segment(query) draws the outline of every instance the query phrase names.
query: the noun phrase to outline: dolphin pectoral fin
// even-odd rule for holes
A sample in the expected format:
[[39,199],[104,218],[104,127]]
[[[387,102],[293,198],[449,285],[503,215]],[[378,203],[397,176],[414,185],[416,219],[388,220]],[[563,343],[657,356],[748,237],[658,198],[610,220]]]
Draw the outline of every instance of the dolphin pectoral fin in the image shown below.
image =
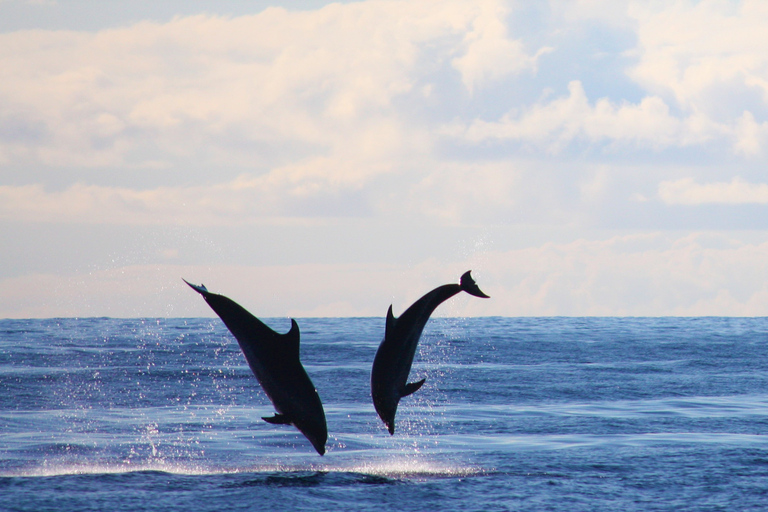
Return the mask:
[[263,420],[271,424],[282,425],[290,425],[291,421],[283,414],[276,414],[272,417],[262,417]]
[[405,397],[415,392],[422,387],[425,382],[426,378],[419,381],[411,383],[406,384],[403,390],[400,395],[401,397]]
[[472,271],[468,271],[462,275],[460,281],[460,286],[463,291],[465,291],[471,295],[483,298],[491,298],[481,291],[469,273]]

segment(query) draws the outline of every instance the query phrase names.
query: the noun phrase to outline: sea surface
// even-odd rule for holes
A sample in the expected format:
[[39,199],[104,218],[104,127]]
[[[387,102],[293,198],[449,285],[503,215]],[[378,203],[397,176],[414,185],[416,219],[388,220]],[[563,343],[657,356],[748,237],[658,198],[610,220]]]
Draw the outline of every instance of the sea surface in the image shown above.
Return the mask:
[[[768,510],[768,318],[434,318],[426,327],[409,380],[427,379],[420,391],[400,401],[395,436],[390,436],[372,408],[369,383],[371,364],[384,330],[384,318],[300,318],[302,360],[325,405],[329,432],[326,456],[319,456],[305,438],[293,427],[269,424],[260,419],[275,412],[220,319],[107,319],[0,320],[0,511],[162,510],[167,511],[311,510],[352,511],[499,511]],[[288,331],[289,319],[266,319],[275,330]]]

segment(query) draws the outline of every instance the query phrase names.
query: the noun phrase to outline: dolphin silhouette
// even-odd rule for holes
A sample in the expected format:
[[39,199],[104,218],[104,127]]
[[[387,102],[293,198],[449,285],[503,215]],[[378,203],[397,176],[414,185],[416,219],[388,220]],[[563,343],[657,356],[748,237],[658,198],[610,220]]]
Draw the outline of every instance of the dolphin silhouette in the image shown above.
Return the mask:
[[291,318],[291,329],[285,334],[278,334],[238,304],[227,297],[209,292],[204,285],[196,286],[184,280],[189,286],[202,295],[206,302],[222,320],[236,339],[251,369],[274,406],[277,412],[274,416],[261,418],[272,424],[289,424],[294,426],[308,439],[319,454],[324,455],[327,436],[327,425],[322,403],[316,390],[300,361],[299,352],[300,334],[298,324]]
[[478,297],[490,298],[480,290],[468,271],[461,276],[460,284],[447,284],[434,289],[415,302],[398,319],[393,316],[391,304],[387,313],[385,335],[378,349],[373,362],[371,378],[371,389],[373,401],[376,411],[387,427],[390,434],[394,434],[396,412],[400,399],[417,391],[424,383],[426,379],[411,383],[406,383],[411,368],[417,345],[423,330],[433,311],[443,302],[462,291]]

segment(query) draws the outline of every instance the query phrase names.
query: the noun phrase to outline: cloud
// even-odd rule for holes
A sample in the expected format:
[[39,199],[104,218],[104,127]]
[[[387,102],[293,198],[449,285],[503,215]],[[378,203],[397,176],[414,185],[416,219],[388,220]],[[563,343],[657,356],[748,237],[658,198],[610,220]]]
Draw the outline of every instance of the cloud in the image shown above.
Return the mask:
[[[414,168],[415,163],[403,164],[405,170],[393,171],[389,162],[360,164],[367,166],[366,175],[362,177],[356,162],[339,162],[334,159],[318,157],[276,168],[262,175],[244,174],[232,180],[203,185],[167,186],[145,189],[77,183],[62,190],[48,190],[42,185],[0,185],[0,221],[127,225],[232,226],[256,223],[315,222],[341,217],[367,218],[379,215],[394,220],[408,218],[412,223],[431,219],[448,225],[492,221],[510,214],[517,204],[520,193],[516,186],[523,171],[508,164],[494,163],[434,164],[426,171]],[[367,185],[366,180],[374,180],[374,186]]]
[[[179,224],[210,223],[210,218],[222,214],[231,216],[242,212],[244,196],[235,197],[236,188],[233,183],[226,187],[192,187],[184,189],[163,188],[151,190],[140,190],[92,185],[77,184],[59,192],[48,192],[40,185],[12,186],[0,186],[0,218],[20,222],[89,223],[102,224]],[[216,200],[219,193],[226,193],[228,201]],[[216,205],[225,205],[228,211],[223,211]]]
[[[497,1],[436,0],[429,2],[373,1],[330,5],[309,12],[270,8],[256,15],[233,17],[201,15],[176,18],[167,23],[146,22],[95,32],[29,30],[0,34],[0,65],[13,80],[0,81],[0,172],[14,175],[13,184],[1,187],[0,217],[19,220],[149,224],[173,222],[219,224],[291,217],[412,214],[448,222],[510,222],[527,198],[547,195],[556,178],[545,180],[526,170],[542,165],[521,162],[508,153],[477,160],[471,150],[491,140],[516,151],[520,145],[539,158],[565,152],[570,145],[595,145],[621,159],[626,148],[659,150],[728,144],[738,155],[758,159],[768,136],[768,124],[749,110],[723,122],[696,108],[681,115],[660,92],[632,101],[607,96],[591,101],[580,78],[555,75],[556,80],[569,79],[567,95],[530,102],[522,96],[504,104],[506,115],[481,94],[492,84],[494,93],[535,77],[539,66],[557,66],[557,52],[541,60],[552,45],[532,45],[510,31],[508,21],[524,13]],[[585,0],[563,12],[575,24],[604,23],[629,27],[621,18],[626,5],[608,10],[601,1]],[[101,176],[98,182],[56,180],[60,169],[84,169]],[[634,10],[646,28],[660,22],[656,12]],[[14,169],[44,169],[26,181]],[[540,24],[563,22],[556,13]],[[640,54],[639,69],[654,52]],[[578,186],[571,191],[570,203],[577,202]],[[126,187],[133,172],[142,177]],[[456,149],[456,138],[470,143]],[[455,122],[444,121],[453,112]]]
[[167,23],[142,22],[128,27],[102,30],[97,33],[29,30],[0,34],[0,67],[13,79],[0,82],[0,152],[10,164],[31,163],[49,166],[169,166],[193,162],[242,166],[275,165],[266,155],[279,155],[284,160],[299,152],[373,158],[411,148],[411,141],[427,141],[406,110],[393,105],[401,97],[422,101],[437,68],[454,66],[471,89],[530,66],[536,59],[524,53],[521,44],[505,37],[502,3],[448,0],[425,2],[378,1],[328,5],[313,12],[269,8],[259,14],[232,18],[201,15],[177,18]]
[[[233,225],[257,222],[261,219],[277,219],[295,217],[330,217],[366,213],[350,209],[346,214],[339,208],[338,201],[345,198],[344,191],[328,192],[323,187],[328,180],[335,177],[331,172],[316,179],[312,175],[322,169],[322,164],[311,165],[313,171],[306,171],[300,167],[282,168],[259,177],[241,176],[232,181],[202,186],[161,187],[143,190],[122,187],[76,184],[61,191],[47,191],[42,185],[0,186],[0,219],[27,222],[145,225]],[[308,173],[298,180],[295,173]]]
[[[167,23],[144,22],[95,32],[29,30],[0,34],[0,66],[15,79],[0,82],[0,163],[7,168],[47,169],[48,178],[0,187],[0,217],[22,221],[140,224],[225,224],[291,217],[369,215],[372,211],[396,213],[393,202],[421,215],[455,219],[472,208],[466,202],[480,192],[458,195],[455,183],[469,181],[467,168],[439,161],[433,150],[437,136],[424,110],[439,77],[474,91],[534,66],[538,55],[527,55],[521,42],[507,36],[503,3],[498,1],[437,0],[428,2],[377,1],[328,5],[312,12],[271,8],[252,16],[224,17],[201,15],[176,18]],[[97,170],[104,179],[63,184],[54,180],[59,168]],[[475,190],[497,191],[510,181],[501,171],[479,171]],[[134,184],[109,185],[117,172],[141,176]],[[420,185],[432,179],[441,171],[441,191],[432,193]],[[496,192],[490,206],[509,201]],[[422,196],[428,205],[412,204]],[[160,187],[152,183],[179,183]]]
[[[646,97],[639,104],[624,103],[617,105],[604,97],[591,106],[580,81],[574,80],[568,85],[569,95],[524,109],[521,113],[509,112],[498,121],[489,122],[480,120],[474,121],[463,134],[469,141],[478,142],[490,139],[508,140],[529,143],[558,152],[571,142],[578,141],[594,144],[604,142],[660,149],[668,147],[681,147],[703,143],[728,132],[727,128],[716,124],[702,116],[692,115],[685,119],[679,119],[671,114],[669,108],[660,97]],[[454,127],[447,129],[448,133],[459,134],[461,128]]]
[[[767,190],[762,178],[768,134],[768,50],[764,36],[765,8],[758,2],[620,2],[580,0],[529,7],[500,1],[438,0],[416,2],[369,0],[300,11],[272,8],[247,16],[184,15],[165,23],[147,21],[95,32],[24,30],[0,34],[0,100],[0,220],[13,236],[37,228],[39,247],[10,245],[0,295],[5,315],[102,315],[211,314],[193,293],[194,309],[178,309],[192,294],[177,278],[202,279],[213,288],[251,302],[261,315],[383,315],[390,300],[400,306],[471,268],[492,301],[458,300],[441,311],[472,315],[621,314],[766,314],[765,245],[717,235],[635,234],[639,225],[659,229],[716,224],[723,204],[766,204]],[[117,256],[69,250],[70,268],[101,270],[74,274],[52,274],[73,233],[104,241]],[[488,229],[508,230],[507,235],[470,251],[459,237]],[[163,233],[177,228],[185,232],[206,231],[205,242],[170,243]],[[728,228],[757,225],[738,208],[728,208]],[[98,267],[130,250],[132,256],[115,269]],[[622,236],[602,240],[593,227],[609,226]],[[268,283],[274,294],[256,293],[248,283]],[[115,244],[122,232],[132,234],[132,243]],[[694,212],[670,205],[703,205]],[[551,233],[559,239],[575,242],[545,243]]]
[[[211,291],[227,295],[260,317],[368,316],[384,317],[390,303],[394,302],[398,316],[412,302],[431,289],[447,282],[458,282],[459,276],[465,271],[455,265],[437,265],[432,261],[415,269],[387,264],[308,264],[257,266],[227,265],[198,266],[161,264],[153,265],[129,265],[70,275],[35,274],[0,280],[0,318],[78,317],[108,316],[119,317],[211,317],[215,315],[201,298],[181,281],[182,276],[194,283],[204,283]],[[459,301],[437,314],[461,314],[464,301]]]
[[628,5],[632,2],[611,0],[550,0],[549,5],[554,16],[562,16],[565,22],[571,26],[585,22],[590,23],[597,21],[608,26],[616,26],[624,28],[630,28],[630,18],[628,15]]
[[658,194],[664,203],[669,204],[697,205],[712,204],[768,204],[768,184],[759,184],[749,183],[737,177],[730,182],[722,182],[699,184],[692,178],[687,178],[671,181],[665,181],[659,184]]
[[734,151],[738,154],[746,156],[757,156],[762,153],[762,149],[768,139],[768,121],[757,123],[752,112],[746,111],[737,121],[734,133]]
[[518,250],[488,253],[481,257],[483,282],[492,298],[480,314],[478,304],[470,303],[466,306],[471,314],[523,315],[678,316],[721,315],[726,316],[764,316],[768,311],[768,271],[764,263],[768,257],[768,243],[746,243],[734,238],[712,233],[695,233],[679,238],[656,234],[625,235],[602,240],[579,240],[564,244],[548,244]]
[[535,71],[538,58],[542,55],[555,50],[550,47],[542,47],[532,57],[526,54],[521,40],[508,39],[505,18],[507,12],[502,3],[491,1],[478,2],[479,14],[472,22],[472,30],[467,32],[464,38],[466,51],[463,55],[452,60],[453,66],[461,73],[463,82],[470,93],[489,82],[494,82],[508,75],[527,70]]
[[[764,3],[754,0],[733,3],[684,1],[669,3],[582,1],[562,2],[555,0],[548,22],[560,28],[564,24],[572,31],[595,30],[595,24],[625,33],[629,39],[637,38],[636,46],[623,53],[628,65],[626,75],[642,88],[642,98],[631,102],[617,97],[618,86],[592,104],[582,83],[594,85],[599,72],[593,69],[590,75],[569,77],[568,96],[543,100],[531,105],[517,105],[497,120],[479,119],[469,123],[459,121],[444,130],[473,142],[493,140],[522,143],[535,151],[562,152],[570,143],[607,144],[610,149],[631,147],[661,149],[721,144],[737,155],[751,157],[761,155],[768,139],[768,42],[763,34],[768,15]],[[592,47],[584,46],[585,58],[595,57]],[[566,39],[559,44],[582,44],[586,42]],[[575,70],[569,63],[559,63],[567,70]],[[551,64],[558,65],[555,52]]]
[[703,113],[709,116],[739,117],[745,109],[744,98],[750,98],[746,110],[763,109],[768,103],[768,42],[764,28],[768,22],[768,9],[762,0],[746,0],[738,2],[686,1],[659,3],[631,2],[630,14],[637,24],[639,62],[629,72],[631,77],[654,93],[672,96],[685,111]]
[[490,250],[484,242],[468,248],[468,254],[447,260],[428,258],[411,263],[313,263],[254,266],[221,264],[209,265],[125,265],[69,275],[31,274],[0,280],[0,318],[79,316],[180,317],[213,315],[204,302],[181,282],[181,276],[232,298],[261,317],[354,316],[383,316],[391,303],[396,315],[430,289],[456,280],[468,268],[490,299],[481,300],[462,294],[437,309],[436,316],[481,316],[614,315],[687,316],[710,315],[761,316],[768,314],[768,242],[747,242],[728,236],[706,232],[677,237],[656,233],[540,245],[505,251]]

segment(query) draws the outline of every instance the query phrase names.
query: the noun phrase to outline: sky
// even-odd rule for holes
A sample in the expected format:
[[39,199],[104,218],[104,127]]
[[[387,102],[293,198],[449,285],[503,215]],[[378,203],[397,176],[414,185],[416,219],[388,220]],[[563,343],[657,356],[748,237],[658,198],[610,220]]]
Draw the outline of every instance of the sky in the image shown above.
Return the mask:
[[182,278],[231,297],[259,317],[384,316],[390,303],[396,316],[432,287],[455,282],[469,268],[489,301],[462,294],[437,309],[442,316],[768,316],[768,4],[762,0],[661,1],[601,0],[497,1],[457,0],[328,2],[296,1],[288,9],[270,1],[0,1],[0,318],[101,317],[194,317],[214,314]]

